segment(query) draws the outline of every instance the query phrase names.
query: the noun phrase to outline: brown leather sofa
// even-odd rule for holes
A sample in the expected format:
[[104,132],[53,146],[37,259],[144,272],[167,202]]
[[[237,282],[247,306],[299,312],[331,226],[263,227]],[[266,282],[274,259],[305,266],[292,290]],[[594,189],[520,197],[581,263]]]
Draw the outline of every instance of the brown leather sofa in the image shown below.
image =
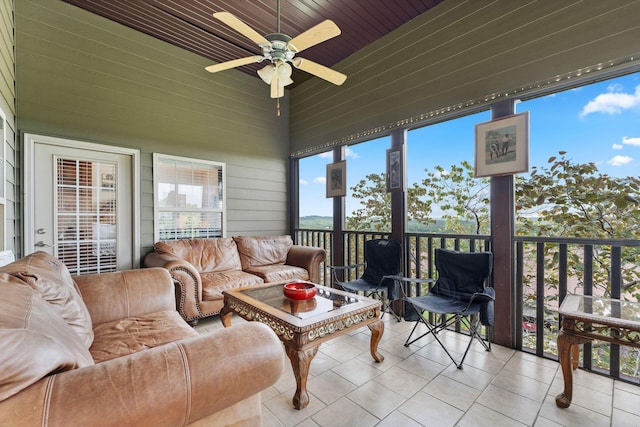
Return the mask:
[[196,324],[199,319],[218,314],[223,306],[223,291],[240,287],[264,283],[292,280],[307,280],[318,283],[320,279],[320,266],[326,257],[325,249],[294,245],[290,236],[238,236],[231,238],[189,239],[155,242],[154,251],[145,256],[144,263],[145,267],[163,267],[170,271],[176,287],[177,310],[188,323]]
[[72,278],[59,260],[43,252],[38,252],[0,268],[0,426],[120,426],[261,426],[260,392],[276,382],[283,370],[284,354],[281,343],[271,329],[257,322],[239,324],[220,331],[199,335],[175,311],[174,284],[167,270],[158,268],[89,275]]

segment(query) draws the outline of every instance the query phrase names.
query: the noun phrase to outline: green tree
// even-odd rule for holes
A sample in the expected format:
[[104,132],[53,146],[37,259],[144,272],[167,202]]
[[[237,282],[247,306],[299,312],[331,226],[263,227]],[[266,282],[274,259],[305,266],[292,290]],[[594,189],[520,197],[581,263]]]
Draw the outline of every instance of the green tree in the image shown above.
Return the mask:
[[[597,239],[640,239],[640,180],[635,177],[618,178],[599,173],[596,165],[592,163],[585,164],[573,163],[565,156],[566,152],[560,151],[560,157],[550,157],[547,166],[532,167],[529,179],[518,179],[516,187],[517,213],[517,235],[558,236]],[[610,294],[611,264],[611,245],[596,245],[593,249],[594,266],[592,274],[594,286],[599,287],[606,296]],[[547,243],[545,247],[545,281],[547,286],[556,287],[558,283],[558,247]],[[584,282],[583,250],[579,247],[570,248],[567,253],[569,274],[578,279],[577,286],[581,288]],[[622,292],[634,293],[640,301],[638,290],[640,282],[640,272],[635,268],[622,268]],[[621,252],[622,266],[634,266],[638,264],[638,248],[623,248]]]
[[489,208],[490,204],[489,193],[490,180],[486,178],[478,179],[474,177],[474,169],[468,161],[463,161],[458,165],[452,165],[447,171],[441,166],[436,166],[433,172],[425,168],[426,176],[421,182],[428,200],[437,205],[444,211],[443,217],[447,222],[447,230],[457,234],[487,234],[489,230]]
[[[346,218],[346,226],[348,230],[365,231],[380,231],[387,232],[391,230],[391,193],[386,192],[386,177],[384,173],[379,174],[375,173],[367,176],[354,186],[350,188],[352,197],[361,201],[362,207]],[[431,202],[422,200],[426,190],[415,185],[407,190],[407,220],[427,224],[436,222],[430,218],[431,210]]]
[[516,189],[518,220],[518,234],[527,235],[547,235],[576,237],[636,239],[640,237],[640,190],[640,180],[636,177],[616,178],[600,173],[594,163],[583,164],[573,163],[565,156],[566,152],[559,151],[560,158],[552,157],[548,160],[549,165],[540,167],[533,166],[528,179],[518,179]]

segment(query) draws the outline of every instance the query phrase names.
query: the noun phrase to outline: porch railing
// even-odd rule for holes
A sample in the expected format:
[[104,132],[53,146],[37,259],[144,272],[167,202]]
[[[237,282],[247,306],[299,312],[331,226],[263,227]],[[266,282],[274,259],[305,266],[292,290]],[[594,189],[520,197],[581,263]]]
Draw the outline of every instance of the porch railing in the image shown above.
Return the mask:
[[[626,239],[589,239],[516,236],[515,241],[515,286],[516,306],[514,310],[517,324],[515,341],[517,349],[533,353],[541,357],[557,360],[556,340],[560,322],[557,309],[567,293],[605,296],[613,298],[640,299],[640,272],[640,240]],[[465,251],[491,250],[490,237],[485,235],[470,235],[406,233],[404,244],[404,272],[408,277],[435,278],[434,252],[436,247]],[[581,361],[582,368],[616,378],[637,383],[640,379],[640,350],[634,348],[599,342],[584,345]],[[331,287],[331,278],[328,267],[331,259],[333,243],[331,230],[297,229],[295,236],[297,244],[322,247],[327,251],[327,261],[322,273],[322,283]],[[363,262],[364,241],[374,238],[388,237],[390,233],[356,232],[344,231],[344,266]],[[410,292],[415,295],[422,295],[429,290],[418,285]],[[353,272],[354,278],[363,272]]]

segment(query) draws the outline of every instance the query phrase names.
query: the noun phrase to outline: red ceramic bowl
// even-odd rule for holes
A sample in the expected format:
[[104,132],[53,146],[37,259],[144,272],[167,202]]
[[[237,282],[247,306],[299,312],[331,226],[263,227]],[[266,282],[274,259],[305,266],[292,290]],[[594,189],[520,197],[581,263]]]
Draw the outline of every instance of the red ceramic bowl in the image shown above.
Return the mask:
[[284,285],[283,292],[285,297],[295,300],[305,300],[313,298],[316,295],[317,291],[315,284],[307,282],[292,282]]

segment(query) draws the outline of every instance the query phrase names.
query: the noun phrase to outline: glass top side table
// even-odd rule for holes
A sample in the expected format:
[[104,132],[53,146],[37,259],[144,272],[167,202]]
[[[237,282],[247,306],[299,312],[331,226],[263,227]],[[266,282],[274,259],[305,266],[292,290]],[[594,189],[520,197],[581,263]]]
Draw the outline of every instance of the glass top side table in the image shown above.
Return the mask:
[[640,303],[600,297],[568,294],[565,298],[559,310],[562,317],[562,327],[557,339],[559,360],[561,365],[565,387],[563,392],[556,397],[556,403],[558,407],[565,408],[569,407],[572,399],[573,383],[572,371],[578,367],[578,345],[594,340],[602,340],[617,344],[636,347],[640,347]]

